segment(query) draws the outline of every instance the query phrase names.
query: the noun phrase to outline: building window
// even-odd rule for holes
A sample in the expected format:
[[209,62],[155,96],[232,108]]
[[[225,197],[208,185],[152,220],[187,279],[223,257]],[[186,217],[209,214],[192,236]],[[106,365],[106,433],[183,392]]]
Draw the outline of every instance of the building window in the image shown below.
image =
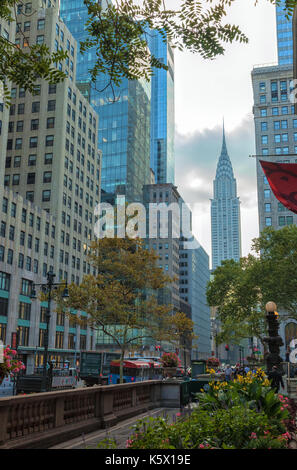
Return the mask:
[[32,113],[36,113],[40,111],[40,102],[32,102]]
[[52,164],[53,158],[53,153],[46,153],[45,156],[44,160],[44,164]]
[[37,30],[39,30],[44,29],[45,25],[45,19],[39,19],[37,23]]
[[48,135],[47,137],[46,135],[46,140],[45,145],[48,146],[53,146],[54,142],[54,136],[52,135]]
[[30,141],[29,141],[30,143],[29,144],[30,148],[36,148],[38,143],[38,138],[36,137],[30,137]]
[[29,342],[29,327],[19,326],[18,329],[19,345],[22,346],[28,346]]
[[43,175],[43,182],[46,183],[50,183],[52,178],[52,172],[48,171],[46,172],[44,172]]
[[7,258],[7,263],[11,265],[12,265],[13,261],[13,251],[12,249],[8,249]]
[[0,316],[8,316],[8,300],[9,299],[0,297]]
[[10,275],[4,272],[0,272],[0,290],[9,291],[10,289]]
[[29,155],[28,160],[28,166],[34,166],[36,165],[36,161],[37,155]]
[[42,200],[43,202],[47,202],[50,201],[51,193],[51,191],[49,190],[44,190],[42,193]]
[[28,173],[27,176],[27,184],[35,184],[35,173]]
[[24,255],[21,253],[19,253],[18,266],[21,269],[23,269],[24,265]]
[[47,126],[48,130],[50,128],[54,128],[55,124],[55,118],[53,117],[49,117],[51,118],[47,118]]
[[48,106],[47,110],[50,111],[55,111],[56,107],[56,100],[49,100],[48,102]]
[[34,191],[27,191],[26,194],[26,199],[31,202],[34,202]]
[[31,120],[31,130],[38,130],[39,126],[39,119],[35,119]]
[[28,280],[23,278],[21,282],[21,295],[29,296],[31,295],[32,287],[32,281]]
[[64,337],[64,333],[62,332],[57,331],[56,333],[55,344],[55,348],[59,349],[63,349]]

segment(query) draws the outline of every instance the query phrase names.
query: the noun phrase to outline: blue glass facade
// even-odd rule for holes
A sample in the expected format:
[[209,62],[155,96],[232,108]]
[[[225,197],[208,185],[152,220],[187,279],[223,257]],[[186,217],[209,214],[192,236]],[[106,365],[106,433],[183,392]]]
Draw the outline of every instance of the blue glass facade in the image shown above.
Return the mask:
[[169,44],[164,42],[160,34],[156,32],[151,31],[148,37],[148,45],[152,54],[169,67],[168,71],[160,69],[154,69],[154,74],[151,82],[152,86],[151,99],[151,167],[155,174],[156,183],[170,183],[174,184],[175,174],[174,145],[174,134],[175,130],[174,111],[174,58],[173,51]]
[[[90,101],[99,116],[98,145],[102,152],[102,172],[101,177],[102,199],[112,201],[115,194],[125,195],[128,202],[142,200],[142,186],[150,182],[150,114],[151,84],[144,81],[129,81],[124,79],[120,86],[115,88],[116,102],[110,87],[102,91],[108,83],[108,77],[102,74],[98,78],[96,84],[91,86]],[[87,19],[87,9],[82,0],[61,0],[61,6],[60,13],[63,20],[77,41],[82,41],[87,35],[84,26]],[[95,49],[77,57],[77,82],[88,82],[90,78],[89,70],[94,66],[96,59],[96,53]]]
[[278,56],[278,61],[279,65],[289,64],[293,64],[293,45],[292,24],[292,20],[286,19],[285,14],[285,0],[282,0],[281,6],[276,6],[276,12],[277,34]]

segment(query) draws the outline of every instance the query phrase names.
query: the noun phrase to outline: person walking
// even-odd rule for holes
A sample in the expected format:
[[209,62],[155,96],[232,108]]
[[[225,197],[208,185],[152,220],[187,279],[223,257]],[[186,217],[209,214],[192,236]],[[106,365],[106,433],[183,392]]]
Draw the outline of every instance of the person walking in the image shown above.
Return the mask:
[[231,367],[229,366],[231,365],[227,365],[226,369],[225,370],[225,379],[227,382],[231,381],[232,374],[233,372]]
[[245,376],[250,370],[250,369],[247,365],[244,369]]
[[273,366],[271,371],[268,374],[268,378],[271,382],[271,387],[278,393],[280,388],[280,384],[284,389],[284,385],[281,372],[278,370],[277,366]]

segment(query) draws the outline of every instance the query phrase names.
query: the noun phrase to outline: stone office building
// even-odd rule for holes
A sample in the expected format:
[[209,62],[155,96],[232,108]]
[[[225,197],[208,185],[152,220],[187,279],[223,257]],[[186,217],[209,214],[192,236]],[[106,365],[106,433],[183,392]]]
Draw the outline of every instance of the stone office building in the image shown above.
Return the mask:
[[[24,15],[19,7],[16,25],[15,42],[26,51],[28,44],[45,43],[52,52],[63,47],[68,53],[68,59],[57,66],[67,74],[65,81],[56,85],[49,85],[45,80],[37,80],[34,95],[21,88],[11,85],[12,100],[9,117],[5,116],[7,131],[2,132],[0,145],[6,148],[0,159],[3,179],[1,183],[1,203],[0,270],[3,279],[0,294],[3,301],[0,316],[2,327],[2,337],[8,345],[11,341],[11,332],[18,330],[20,334],[20,352],[25,355],[29,371],[36,364],[43,364],[43,338],[45,305],[36,300],[31,304],[30,293],[32,282],[46,282],[46,272],[52,268],[56,276],[55,282],[63,281],[79,283],[84,275],[93,271],[87,259],[88,246],[93,238],[94,208],[100,200],[100,171],[101,157],[97,147],[98,116],[76,86],[76,60],[77,44],[59,17],[55,2],[50,5],[34,0],[23,6],[30,15]],[[83,325],[69,324],[69,319],[55,313],[53,308],[49,331],[49,354],[57,360],[71,359],[79,349],[93,349],[91,330],[82,311],[78,314],[84,318]]]

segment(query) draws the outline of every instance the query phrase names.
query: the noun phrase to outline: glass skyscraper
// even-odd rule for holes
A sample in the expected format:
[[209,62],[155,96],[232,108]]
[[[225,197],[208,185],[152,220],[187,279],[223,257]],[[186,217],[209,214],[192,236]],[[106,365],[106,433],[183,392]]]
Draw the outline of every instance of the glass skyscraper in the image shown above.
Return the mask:
[[173,51],[169,43],[165,43],[159,33],[155,31],[150,31],[148,38],[148,45],[151,53],[166,65],[168,66],[168,71],[161,69],[154,69],[154,73],[151,82],[151,167],[155,174],[156,183],[170,183],[174,184],[175,176],[174,141],[175,126],[174,107],[174,58]]
[[[123,79],[121,85],[115,88],[115,100],[110,86],[103,90],[108,83],[108,76],[100,74],[95,85],[90,84],[90,102],[99,115],[98,145],[102,152],[102,173],[101,177],[102,201],[113,202],[115,195],[125,195],[127,202],[142,201],[142,187],[150,182],[150,116],[151,84],[143,80],[135,81],[130,81]],[[85,30],[85,24],[88,17],[87,9],[82,0],[61,0],[61,6],[60,13],[63,20],[77,41],[81,41],[86,38],[88,34]],[[87,84],[91,82],[89,70],[94,66],[96,59],[96,50],[92,49],[83,55],[78,54],[77,69],[77,81],[83,82],[81,86],[87,91]]]
[[276,6],[276,12],[277,34],[278,58],[279,65],[284,65],[293,64],[293,44],[292,21],[292,17],[288,20],[285,15],[286,15],[285,9],[285,0],[282,0],[280,6]]

